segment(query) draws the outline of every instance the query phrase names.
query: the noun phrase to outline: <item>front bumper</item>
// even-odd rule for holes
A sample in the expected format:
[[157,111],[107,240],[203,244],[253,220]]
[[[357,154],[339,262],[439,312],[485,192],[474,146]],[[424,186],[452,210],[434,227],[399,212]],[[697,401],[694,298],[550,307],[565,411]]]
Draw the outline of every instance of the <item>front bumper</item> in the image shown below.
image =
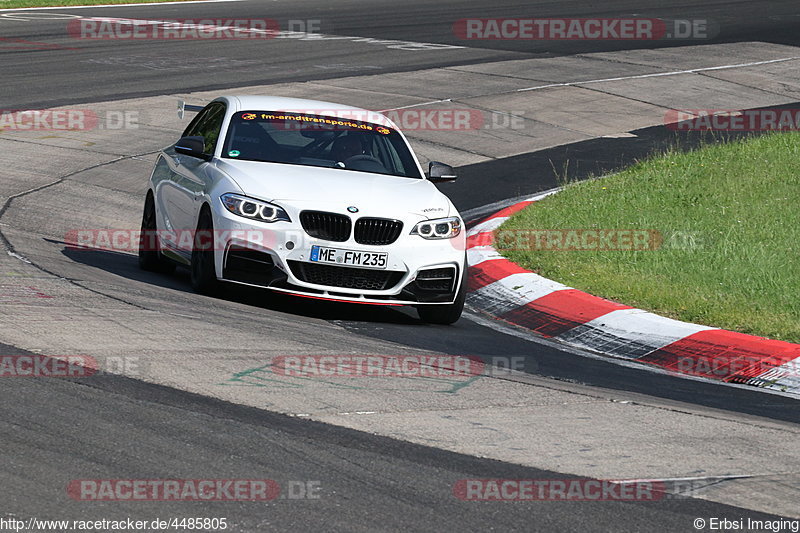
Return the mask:
[[[314,238],[308,235],[297,222],[253,223],[226,212],[216,211],[215,216],[215,230],[224,237],[215,250],[217,277],[222,280],[305,297],[344,302],[380,305],[410,305],[449,304],[455,301],[464,271],[465,259],[464,232],[454,239],[428,240],[409,234],[412,226],[406,225],[397,241],[389,245],[364,245],[356,243],[352,236],[347,241],[333,242]],[[386,269],[371,269],[314,262],[310,261],[311,250],[314,245],[347,250],[388,253]]]

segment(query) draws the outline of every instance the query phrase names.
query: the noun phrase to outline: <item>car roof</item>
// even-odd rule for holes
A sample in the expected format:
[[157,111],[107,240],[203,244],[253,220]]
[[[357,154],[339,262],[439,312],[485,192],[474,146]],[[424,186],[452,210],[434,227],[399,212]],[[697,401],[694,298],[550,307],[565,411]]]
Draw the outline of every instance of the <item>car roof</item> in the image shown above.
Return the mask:
[[239,111],[251,110],[256,111],[290,111],[334,117],[348,116],[348,112],[352,113],[352,118],[364,117],[362,120],[387,126],[396,129],[396,125],[390,120],[379,112],[351,106],[324,101],[286,97],[246,95],[228,95],[219,98],[227,100]]

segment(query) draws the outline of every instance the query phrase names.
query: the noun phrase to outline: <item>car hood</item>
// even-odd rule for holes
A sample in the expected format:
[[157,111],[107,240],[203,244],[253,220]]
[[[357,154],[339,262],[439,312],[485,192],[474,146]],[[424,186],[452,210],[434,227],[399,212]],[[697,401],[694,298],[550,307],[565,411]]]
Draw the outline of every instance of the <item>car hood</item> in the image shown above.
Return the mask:
[[268,201],[321,205],[338,212],[352,205],[363,211],[383,210],[387,214],[401,212],[417,214],[427,218],[450,217],[452,204],[432,183],[425,179],[405,178],[362,172],[297,165],[244,161],[219,160],[216,167],[234,180],[243,194]]

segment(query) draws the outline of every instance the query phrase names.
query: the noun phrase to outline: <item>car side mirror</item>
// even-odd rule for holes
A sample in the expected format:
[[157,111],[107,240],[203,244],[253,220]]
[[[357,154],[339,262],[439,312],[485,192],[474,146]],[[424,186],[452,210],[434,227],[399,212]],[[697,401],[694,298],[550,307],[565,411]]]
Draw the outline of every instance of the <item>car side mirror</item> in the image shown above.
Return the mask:
[[457,177],[455,170],[452,166],[436,161],[431,161],[429,164],[429,180],[436,183],[456,181]]
[[206,160],[210,158],[204,153],[205,147],[205,142],[203,136],[186,136],[188,137],[183,137],[175,144],[175,150],[177,153],[187,155]]

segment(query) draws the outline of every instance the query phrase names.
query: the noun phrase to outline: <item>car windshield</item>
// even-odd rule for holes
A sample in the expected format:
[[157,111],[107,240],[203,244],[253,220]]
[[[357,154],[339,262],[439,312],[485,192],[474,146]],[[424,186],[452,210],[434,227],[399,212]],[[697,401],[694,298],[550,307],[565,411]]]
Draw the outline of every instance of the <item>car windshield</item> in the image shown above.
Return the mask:
[[242,111],[232,117],[223,149],[222,157],[231,159],[279,163],[341,169],[413,178],[422,178],[407,143],[396,130],[372,123],[349,119],[301,113],[262,111]]

